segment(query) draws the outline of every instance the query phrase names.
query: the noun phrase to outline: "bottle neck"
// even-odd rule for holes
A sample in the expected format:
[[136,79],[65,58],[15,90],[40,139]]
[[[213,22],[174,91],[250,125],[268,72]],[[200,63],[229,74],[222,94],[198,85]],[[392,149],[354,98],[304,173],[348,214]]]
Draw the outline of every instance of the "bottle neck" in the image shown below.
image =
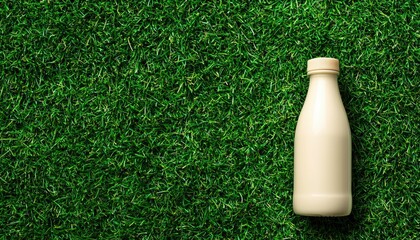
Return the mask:
[[339,90],[338,83],[337,79],[338,75],[337,73],[319,73],[315,74],[310,74],[310,81],[308,93],[307,97],[311,99],[316,99],[320,100],[322,99],[328,101],[340,101],[341,103],[341,98]]
[[330,90],[339,91],[338,88],[338,80],[337,82],[338,75],[336,74],[322,73],[318,73],[320,74],[314,74],[310,75],[310,79],[309,90],[313,89],[314,88],[325,88]]

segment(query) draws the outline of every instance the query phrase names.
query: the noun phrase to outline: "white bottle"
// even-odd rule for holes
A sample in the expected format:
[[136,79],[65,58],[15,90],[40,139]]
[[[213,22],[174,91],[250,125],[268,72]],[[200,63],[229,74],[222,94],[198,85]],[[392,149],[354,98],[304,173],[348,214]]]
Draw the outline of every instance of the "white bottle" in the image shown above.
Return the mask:
[[310,78],[309,89],[296,127],[294,148],[294,182],[293,209],[296,214],[308,216],[346,216],[350,214],[352,206],[351,181],[351,136],[349,124],[339,91],[337,80],[339,72],[339,60],[332,58],[316,58],[308,61],[307,72]]

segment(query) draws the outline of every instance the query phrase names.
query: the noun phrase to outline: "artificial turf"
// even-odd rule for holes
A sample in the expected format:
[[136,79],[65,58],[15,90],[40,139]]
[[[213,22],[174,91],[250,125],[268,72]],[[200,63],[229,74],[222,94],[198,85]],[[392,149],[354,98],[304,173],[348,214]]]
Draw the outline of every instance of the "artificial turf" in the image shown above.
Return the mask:
[[[0,236],[7,238],[73,239],[196,238],[261,239],[418,239],[420,234],[419,95],[419,72],[420,4],[416,1],[202,1],[9,1],[0,1]],[[308,86],[306,63],[308,59],[320,56],[336,57],[341,61],[340,92],[349,117],[353,140],[353,211],[351,216],[343,218],[312,218],[296,216],[292,210],[293,166],[293,142],[296,123]]]

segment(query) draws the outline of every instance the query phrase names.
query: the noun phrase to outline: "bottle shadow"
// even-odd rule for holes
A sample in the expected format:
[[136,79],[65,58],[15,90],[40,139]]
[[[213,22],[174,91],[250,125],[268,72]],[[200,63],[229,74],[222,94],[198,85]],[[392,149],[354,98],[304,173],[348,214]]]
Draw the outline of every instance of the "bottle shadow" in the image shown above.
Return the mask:
[[354,81],[354,77],[344,69],[343,69],[340,76],[342,84],[339,82],[340,92],[347,114],[350,126],[352,137],[352,185],[353,205],[352,214],[355,222],[359,222],[366,217],[363,210],[364,200],[361,198],[365,195],[364,191],[365,189],[362,183],[367,181],[366,164],[363,163],[364,141],[363,131],[361,125],[366,124],[361,111],[354,111],[360,108],[361,100],[352,95],[352,89],[355,89],[357,86]]
[[303,217],[307,222],[313,233],[318,233],[315,235],[326,237],[326,236],[330,239],[336,239],[338,235],[346,235],[352,233],[353,229],[358,227],[358,222],[353,213],[348,216],[344,217]]

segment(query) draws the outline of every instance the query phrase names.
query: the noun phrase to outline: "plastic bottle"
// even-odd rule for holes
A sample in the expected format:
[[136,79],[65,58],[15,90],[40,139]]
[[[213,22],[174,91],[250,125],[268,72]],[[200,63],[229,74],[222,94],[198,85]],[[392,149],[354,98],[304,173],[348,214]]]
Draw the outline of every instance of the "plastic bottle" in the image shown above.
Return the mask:
[[294,182],[293,205],[294,212],[299,215],[310,216],[346,216],[350,214],[352,206],[351,181],[351,136],[349,124],[339,91],[337,79],[339,72],[339,60],[332,58],[315,58],[308,61],[307,73],[310,78],[309,89],[296,127],[294,147]]

